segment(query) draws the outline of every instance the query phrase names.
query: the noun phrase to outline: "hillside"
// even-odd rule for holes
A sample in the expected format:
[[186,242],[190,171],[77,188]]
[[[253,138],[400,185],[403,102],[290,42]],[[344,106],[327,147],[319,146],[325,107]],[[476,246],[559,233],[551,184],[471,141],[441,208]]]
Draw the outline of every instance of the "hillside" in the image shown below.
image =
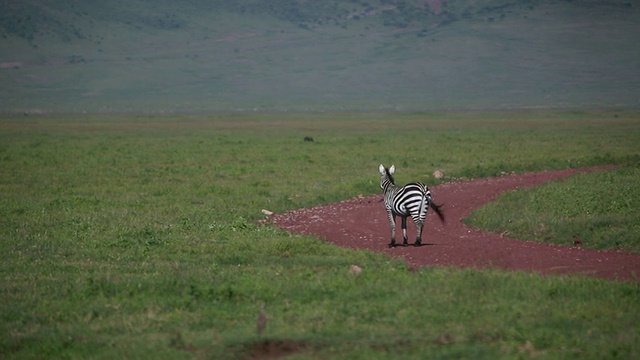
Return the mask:
[[70,0],[63,2],[27,0],[19,2],[0,1],[0,112],[160,112],[309,111],[415,111],[457,109],[564,107],[640,107],[640,1],[552,0],[510,1],[503,0],[353,1],[241,0],[129,1]]

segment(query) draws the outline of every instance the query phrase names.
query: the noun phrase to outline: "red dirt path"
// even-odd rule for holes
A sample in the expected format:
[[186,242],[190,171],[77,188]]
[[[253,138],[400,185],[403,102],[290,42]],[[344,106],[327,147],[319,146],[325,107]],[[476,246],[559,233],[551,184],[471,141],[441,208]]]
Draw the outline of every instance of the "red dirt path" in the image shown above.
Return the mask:
[[[569,244],[565,246],[551,245],[505,237],[466,226],[462,222],[473,210],[494,199],[502,192],[513,189],[531,187],[579,173],[608,169],[613,167],[594,167],[512,175],[501,177],[448,183],[431,188],[436,202],[445,204],[444,210],[447,221],[444,225],[430,210],[423,236],[423,247],[415,246],[388,248],[389,226],[381,195],[354,198],[337,203],[297,210],[283,214],[276,214],[271,219],[276,226],[288,231],[317,236],[340,246],[357,249],[368,249],[403,259],[412,267],[445,266],[506,269],[538,272],[544,274],[581,274],[615,280],[640,281],[640,255],[619,252],[586,249]],[[415,240],[415,230],[408,218],[408,229],[410,244]],[[402,244],[402,234],[398,223],[396,239]]]

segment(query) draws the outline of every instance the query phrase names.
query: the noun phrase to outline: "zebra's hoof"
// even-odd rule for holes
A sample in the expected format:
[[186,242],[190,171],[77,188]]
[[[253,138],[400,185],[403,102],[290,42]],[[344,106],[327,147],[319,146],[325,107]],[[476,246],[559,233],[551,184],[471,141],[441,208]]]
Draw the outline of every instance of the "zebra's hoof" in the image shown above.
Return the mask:
[[414,244],[415,247],[417,247],[421,246],[421,242],[416,241]]
[[388,246],[389,248],[393,248],[396,247],[396,243],[389,243]]

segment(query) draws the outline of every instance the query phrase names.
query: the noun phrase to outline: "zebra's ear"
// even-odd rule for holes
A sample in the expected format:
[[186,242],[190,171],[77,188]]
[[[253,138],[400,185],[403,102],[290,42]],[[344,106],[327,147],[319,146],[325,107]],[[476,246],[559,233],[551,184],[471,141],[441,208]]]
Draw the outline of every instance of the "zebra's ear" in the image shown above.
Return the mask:
[[379,167],[379,171],[381,175],[384,175],[385,171],[385,167],[381,164]]
[[389,172],[392,176],[394,174],[395,170],[395,165],[391,165],[391,167],[389,168]]

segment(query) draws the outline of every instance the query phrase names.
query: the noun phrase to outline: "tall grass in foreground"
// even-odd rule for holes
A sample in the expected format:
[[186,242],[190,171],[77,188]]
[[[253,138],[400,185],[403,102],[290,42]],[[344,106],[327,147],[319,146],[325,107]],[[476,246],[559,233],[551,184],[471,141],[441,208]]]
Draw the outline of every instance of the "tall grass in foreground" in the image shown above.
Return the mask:
[[[394,163],[404,169],[397,181],[413,179],[434,183],[429,174],[438,168],[450,177],[476,177],[512,172],[614,163],[637,163],[638,117],[636,113],[544,113],[361,115],[280,115],[229,117],[8,118],[0,121],[0,248],[5,257],[0,266],[0,356],[7,358],[65,357],[78,358],[242,358],[270,348],[311,358],[522,357],[541,355],[549,357],[634,358],[640,353],[639,285],[575,277],[542,277],[534,274],[435,268],[411,271],[402,263],[371,252],[344,250],[312,238],[295,236],[268,226],[256,226],[262,208],[281,211],[378,191],[376,170],[379,163]],[[261,303],[265,303],[269,319],[264,336],[256,336],[256,320]],[[352,263],[364,268],[358,277],[347,271]],[[614,178],[626,179],[623,173],[612,172]],[[315,137],[313,144],[302,140],[308,135]]]

